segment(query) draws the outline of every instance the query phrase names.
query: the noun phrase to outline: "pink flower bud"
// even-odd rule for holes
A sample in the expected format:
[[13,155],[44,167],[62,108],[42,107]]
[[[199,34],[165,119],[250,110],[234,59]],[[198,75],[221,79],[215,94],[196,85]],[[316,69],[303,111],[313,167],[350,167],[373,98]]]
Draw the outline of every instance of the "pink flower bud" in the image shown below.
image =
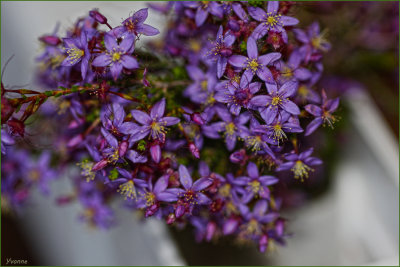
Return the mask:
[[122,141],[119,147],[119,152],[118,152],[121,158],[122,157],[123,157],[127,151],[129,143],[126,141]]
[[92,167],[92,171],[97,171],[102,169],[107,166],[108,162],[107,159],[104,159],[100,161],[93,165],[95,166]]
[[48,45],[55,46],[56,46],[62,43],[61,39],[56,36],[46,35],[41,37],[38,39]]
[[207,224],[206,231],[206,240],[210,242],[213,237],[216,231],[217,227],[216,223],[214,222],[210,222]]
[[199,150],[194,143],[190,143],[189,146],[189,148],[193,156],[199,159],[200,158],[200,154]]
[[98,11],[94,9],[89,12],[90,17],[91,17],[97,21],[98,22],[102,24],[107,24],[107,18],[99,12]]
[[74,147],[79,144],[83,141],[83,137],[82,134],[79,134],[77,135],[70,140],[67,144],[67,147],[71,148]]
[[205,124],[205,120],[203,118],[200,113],[194,112],[196,113],[192,113],[191,115],[191,119],[194,120],[192,121],[199,125],[201,126]]
[[264,253],[266,250],[268,246],[268,236],[265,234],[260,238],[259,243],[259,251],[262,253]]
[[159,163],[161,159],[161,149],[159,145],[157,144],[158,145],[154,145],[150,147],[150,153],[152,158],[155,163]]
[[175,214],[171,213],[167,216],[166,221],[166,223],[170,225],[170,224],[174,223],[176,219]]

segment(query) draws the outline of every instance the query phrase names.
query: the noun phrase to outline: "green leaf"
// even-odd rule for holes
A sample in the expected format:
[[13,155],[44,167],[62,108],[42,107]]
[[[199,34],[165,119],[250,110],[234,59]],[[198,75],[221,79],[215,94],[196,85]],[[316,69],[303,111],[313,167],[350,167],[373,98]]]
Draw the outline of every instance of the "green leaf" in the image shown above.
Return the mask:
[[113,180],[117,179],[119,174],[118,173],[117,169],[115,168],[111,170],[109,175],[109,179],[112,180]]

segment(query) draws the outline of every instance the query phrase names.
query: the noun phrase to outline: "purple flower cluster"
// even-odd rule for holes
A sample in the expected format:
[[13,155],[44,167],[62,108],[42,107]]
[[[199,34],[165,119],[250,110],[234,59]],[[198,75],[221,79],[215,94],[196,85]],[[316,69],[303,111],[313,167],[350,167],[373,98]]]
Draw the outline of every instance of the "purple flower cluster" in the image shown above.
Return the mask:
[[[107,228],[115,223],[109,203],[113,197],[122,198],[127,209],[142,210],[145,217],[155,217],[169,224],[191,224],[196,228],[196,240],[210,240],[229,235],[241,240],[254,241],[263,253],[274,242],[284,245],[286,234],[284,230],[285,219],[280,216],[280,196],[274,193],[273,186],[281,183],[280,172],[290,172],[294,178],[304,181],[322,161],[312,156],[313,148],[303,146],[303,140],[323,124],[332,125],[336,119],[334,114],[339,105],[339,99],[328,100],[325,91],[313,90],[322,73],[321,53],[329,48],[329,44],[320,38],[319,29],[315,23],[307,33],[295,27],[299,21],[280,8],[280,2],[272,1],[255,7],[245,2],[177,2],[155,7],[163,13],[174,12],[160,50],[153,42],[154,54],[140,57],[141,51],[135,48],[135,42],[141,34],[152,36],[160,32],[146,23],[148,9],[140,9],[113,29],[106,17],[97,10],[92,10],[89,16],[79,20],[63,39],[55,33],[40,38],[46,49],[38,59],[41,65],[39,77],[44,84],[62,89],[37,94],[32,97],[32,110],[43,99],[52,96],[59,97],[56,102],[57,118],[50,107],[40,114],[59,126],[55,149],[60,166],[78,166],[81,174],[74,179],[75,197],[61,197],[58,202],[63,205],[75,198],[80,202],[84,210],[80,218],[91,225]],[[2,153],[8,155],[2,166],[6,178],[2,180],[2,190],[10,202],[22,203],[20,186],[38,181],[40,188],[47,193],[47,181],[55,176],[49,166],[49,154],[43,154],[35,165],[27,164],[29,157],[9,149],[22,134],[18,122],[24,123],[26,115],[18,119],[2,112]],[[25,176],[20,176],[18,167],[22,160],[31,173]],[[159,69],[169,59],[172,71],[168,68]],[[289,38],[291,30],[298,41]],[[17,181],[22,177],[28,177],[23,183]],[[17,101],[27,101],[31,99],[23,97]]]

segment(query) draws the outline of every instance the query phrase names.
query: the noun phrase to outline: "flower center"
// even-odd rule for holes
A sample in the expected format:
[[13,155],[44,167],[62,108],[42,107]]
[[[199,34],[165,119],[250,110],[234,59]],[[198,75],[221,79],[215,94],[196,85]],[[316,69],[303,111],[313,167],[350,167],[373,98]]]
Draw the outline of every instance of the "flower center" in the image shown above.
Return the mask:
[[199,52],[201,49],[202,48],[201,43],[195,40],[190,40],[189,42],[189,46],[192,51],[195,52]]
[[283,69],[283,72],[281,73],[283,77],[290,78],[293,76],[293,73],[291,68],[285,66]]
[[30,179],[30,180],[34,181],[38,181],[40,178],[40,172],[38,170],[34,169],[30,171],[28,176]]
[[118,161],[119,157],[119,153],[118,148],[115,148],[114,152],[113,152],[109,154],[108,155],[108,162],[110,163],[114,163]]
[[115,62],[120,60],[121,56],[122,55],[118,52],[114,52],[112,55],[112,61]]
[[260,150],[263,142],[260,136],[258,135],[256,136],[250,136],[246,137],[246,140],[245,140],[247,147],[251,148],[251,150],[255,152]]
[[128,30],[130,32],[134,32],[135,30],[135,23],[131,20],[133,19],[130,19],[126,21],[124,25]]
[[256,180],[253,181],[249,183],[249,184],[251,191],[255,192],[253,193],[258,193],[260,191],[261,187],[260,182]]
[[74,64],[78,62],[84,54],[84,51],[75,47],[66,49],[68,56],[68,60],[70,64]]
[[155,200],[156,197],[155,197],[154,193],[150,192],[148,192],[144,194],[143,198],[145,199],[147,207],[148,206],[152,206],[154,204]]
[[275,27],[277,25],[281,24],[280,21],[281,14],[280,16],[280,14],[274,15],[273,15],[270,13],[269,13],[267,18],[265,22],[266,25],[270,27]]
[[229,197],[231,194],[231,186],[230,184],[226,184],[222,186],[219,189],[219,194],[224,197]]
[[226,124],[225,128],[226,132],[225,130],[226,135],[232,136],[234,133],[236,128],[234,123],[233,122],[229,122],[231,123]]
[[275,106],[279,104],[281,104],[282,100],[279,96],[274,96],[272,99],[271,104]]
[[90,162],[87,160],[85,160],[77,164],[78,166],[82,168],[82,170],[80,174],[85,177],[87,182],[94,180],[95,176],[95,172],[92,171],[93,163],[94,162]]
[[196,197],[197,195],[195,194],[197,193],[192,190],[187,190],[184,194],[183,196],[184,202],[191,204],[197,204]]
[[206,80],[201,81],[201,82],[200,86],[201,84],[201,89],[205,91],[207,90],[208,85],[208,81]]
[[247,67],[248,68],[250,69],[254,72],[256,72],[259,66],[259,64],[257,60],[258,59],[252,59],[252,60],[248,62]]
[[206,101],[206,105],[210,105],[214,103],[215,103],[216,99],[215,101],[214,95],[213,93],[209,95],[208,96]]
[[324,110],[323,113],[322,117],[324,121],[324,127],[327,124],[329,127],[333,129],[335,127],[333,126],[336,121],[338,121],[338,118],[334,116],[328,111]]
[[302,97],[300,98],[305,98],[307,95],[308,97],[309,91],[307,87],[308,86],[303,85],[299,87],[298,91],[298,95]]
[[252,219],[245,225],[244,226],[244,232],[249,235],[256,234],[257,234],[261,231],[260,226],[256,219]]
[[300,179],[303,183],[304,179],[309,177],[309,175],[308,173],[314,170],[308,166],[301,161],[302,160],[297,160],[295,164],[291,169],[291,170],[294,174],[294,178],[296,179]]
[[282,129],[281,123],[280,125],[279,123],[273,126],[272,125],[273,134],[272,132],[273,138],[273,139],[278,141],[278,147],[279,145],[279,141],[282,141],[287,138],[286,134],[285,133]]
[[118,190],[116,191],[119,192],[125,196],[125,201],[127,198],[134,199],[136,198],[136,193],[134,183],[132,180],[129,180],[129,181],[125,183],[120,185]]
[[151,128],[153,132],[153,137],[155,136],[162,135],[166,133],[166,130],[164,126],[160,125],[161,124],[155,121],[154,120],[151,124]]

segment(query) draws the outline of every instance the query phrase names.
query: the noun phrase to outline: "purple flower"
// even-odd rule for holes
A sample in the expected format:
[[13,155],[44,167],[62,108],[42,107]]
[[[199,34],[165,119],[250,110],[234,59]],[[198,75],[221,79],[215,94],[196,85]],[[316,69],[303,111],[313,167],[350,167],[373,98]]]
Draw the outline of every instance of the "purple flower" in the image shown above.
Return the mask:
[[251,107],[250,103],[252,98],[255,93],[259,91],[261,84],[260,82],[248,83],[250,82],[244,74],[241,79],[239,84],[235,81],[230,82],[226,81],[225,86],[221,86],[219,92],[215,95],[215,99],[219,102],[226,103],[231,113],[237,116],[240,112],[242,107],[245,108],[249,108]]
[[261,79],[266,82],[270,83],[274,82],[273,76],[270,70],[266,66],[281,58],[281,54],[277,52],[269,53],[258,57],[258,50],[256,40],[250,37],[249,37],[247,41],[247,51],[248,57],[240,55],[234,55],[229,58],[229,63],[233,66],[241,69],[245,69],[243,76],[247,78],[248,82],[250,82],[255,74]]
[[138,207],[141,208],[146,208],[145,216],[148,217],[154,215],[154,213],[158,211],[160,206],[160,202],[174,202],[178,200],[178,198],[174,192],[170,192],[171,189],[167,189],[168,183],[169,175],[164,175],[159,178],[153,186],[150,178],[147,188],[144,189],[139,193],[140,197]]
[[143,8],[133,14],[133,15],[122,22],[122,26],[116,27],[110,32],[116,36],[121,36],[126,38],[127,36],[132,35],[136,35],[143,34],[147,36],[153,36],[159,34],[159,30],[149,25],[145,24],[144,23],[148,16],[148,8]]
[[286,64],[282,61],[278,62],[274,64],[279,71],[280,71],[279,82],[283,83],[289,80],[296,79],[294,80],[304,81],[310,79],[312,75],[311,71],[305,68],[301,67],[299,67],[302,60],[302,56],[298,50],[294,50],[291,54],[288,60],[287,64]]
[[[270,123],[266,125],[261,125],[260,127],[266,130],[266,134],[271,138],[278,142],[278,146],[279,146],[279,142],[281,142],[287,139],[286,133],[298,133],[303,131],[304,130],[300,127],[299,120],[295,118],[288,113],[284,111],[282,111],[275,119],[275,120]],[[266,113],[261,113],[264,114]]]
[[81,69],[82,79],[85,79],[88,70],[89,60],[91,56],[88,47],[87,35],[85,31],[82,31],[80,37],[72,38],[63,38],[64,45],[65,47],[65,51],[68,55],[61,64],[61,65],[66,67],[73,66],[80,62],[81,62]]
[[270,192],[268,188],[269,185],[272,185],[278,182],[278,180],[276,177],[268,175],[260,176],[256,164],[250,161],[247,166],[247,170],[248,176],[242,177],[238,177],[237,179],[242,181],[247,184],[246,188],[246,192],[243,197],[242,200],[243,203],[247,203],[252,200],[256,195],[262,198],[269,199]]
[[207,18],[209,14],[210,13],[220,18],[224,17],[223,16],[223,9],[219,3],[212,1],[203,1],[199,2],[195,1],[192,1],[188,2],[184,2],[185,7],[197,8],[195,16],[196,27],[197,26],[199,27],[203,25]]
[[240,137],[244,140],[245,144],[246,147],[250,149],[254,152],[258,154],[263,154],[267,153],[273,158],[275,158],[273,151],[269,148],[268,143],[272,144],[276,144],[276,141],[270,138],[266,135],[264,131],[260,131],[260,125],[258,121],[252,118],[250,121],[250,129],[245,131],[240,132]]
[[189,97],[194,103],[203,104],[211,104],[215,102],[214,95],[214,89],[217,82],[217,78],[215,74],[215,68],[210,68],[205,74],[199,67],[192,65],[188,65],[186,69],[189,76],[194,82],[186,88],[183,94],[185,97]]
[[259,95],[254,97],[250,102],[253,105],[257,107],[263,107],[260,112],[263,118],[267,124],[271,123],[281,111],[285,111],[291,114],[296,115],[300,114],[300,110],[298,106],[288,98],[294,95],[296,91],[298,86],[298,82],[292,80],[285,83],[278,88],[277,84],[275,82],[274,84],[266,83],[266,85],[269,95]]
[[142,111],[136,110],[132,110],[131,113],[134,119],[142,125],[138,129],[137,134],[131,136],[130,142],[134,142],[140,140],[144,138],[150,134],[153,139],[165,142],[166,126],[171,126],[179,123],[180,119],[175,117],[163,117],[165,110],[165,104],[166,106],[165,97],[153,106],[150,112],[150,116]]
[[177,218],[181,217],[185,212],[191,212],[191,211],[195,205],[201,205],[208,204],[212,201],[204,194],[201,191],[205,189],[213,183],[212,179],[205,177],[199,179],[193,183],[192,178],[187,169],[184,165],[179,165],[179,176],[180,182],[184,189],[178,188],[170,189],[170,192],[174,192],[176,196],[180,198],[180,202],[175,210],[175,214]]
[[281,164],[276,170],[277,171],[291,170],[294,174],[294,179],[299,179],[303,182],[305,178],[309,178],[309,171],[314,171],[310,166],[322,165],[322,161],[319,159],[314,157],[310,157],[313,152],[313,148],[311,148],[299,154],[294,152],[286,154],[284,157],[287,161],[287,162]]
[[54,180],[57,176],[55,171],[49,167],[51,158],[50,152],[46,151],[42,153],[37,161],[28,160],[24,162],[24,167],[22,173],[23,177],[28,184],[32,184],[37,183],[41,192],[46,195],[49,194],[50,189],[49,186],[49,181]]
[[263,199],[262,200],[258,200],[254,206],[252,213],[248,207],[249,206],[243,205],[243,204],[239,206],[241,213],[244,218],[246,222],[241,229],[242,233],[247,237],[252,239],[256,239],[263,233],[262,229],[264,225],[273,221],[279,217],[279,214],[275,212],[268,212],[268,202]]
[[139,67],[138,63],[135,58],[130,55],[134,49],[134,36],[126,36],[118,46],[118,44],[114,36],[105,33],[104,38],[104,43],[107,51],[98,56],[93,60],[92,65],[98,67],[103,67],[110,66],[110,70],[113,78],[117,80],[123,68],[130,69],[135,69]]
[[116,136],[122,136],[122,134],[134,134],[135,129],[137,129],[138,125],[134,123],[130,122],[124,122],[125,116],[126,115],[122,105],[116,103],[112,103],[112,105],[108,105],[103,109],[101,111],[100,115],[102,123],[104,128]]
[[270,1],[268,3],[267,12],[260,8],[256,7],[248,7],[248,9],[250,16],[261,23],[255,28],[251,36],[256,39],[260,39],[269,31],[282,33],[282,36],[286,44],[287,42],[287,36],[286,32],[284,28],[286,26],[292,26],[297,24],[300,22],[295,18],[287,16],[283,16],[278,13],[279,5],[279,1]]
[[314,132],[321,124],[326,123],[332,128],[337,119],[337,118],[331,114],[338,108],[339,104],[339,98],[332,99],[328,100],[325,90],[322,90],[322,105],[318,106],[313,104],[306,105],[305,110],[314,116],[316,116],[314,120],[310,122],[306,129],[305,134],[307,136]]
[[127,169],[117,168],[118,173],[124,177],[120,178],[119,178],[112,181],[111,184],[119,184],[117,192],[125,196],[125,200],[130,199],[136,199],[137,195],[135,185],[142,188],[146,187],[147,185],[146,181],[137,178],[132,176],[132,173],[126,170]]
[[218,113],[223,122],[219,122],[213,123],[209,126],[208,125],[209,129],[218,132],[224,132],[225,140],[227,147],[229,151],[233,150],[235,146],[237,138],[240,134],[240,132],[246,130],[245,124],[249,121],[250,117],[250,113],[245,112],[234,118],[233,119],[231,115],[226,108],[218,109]]
[[211,45],[213,45],[211,49],[208,53],[207,51],[206,57],[210,59],[215,60],[217,64],[217,77],[220,78],[224,74],[228,60],[228,59],[232,54],[232,47],[231,47],[235,40],[235,36],[231,34],[230,30],[226,32],[224,36],[223,32],[223,28],[221,25],[217,34],[216,41]]
[[303,43],[303,46],[299,49],[304,58],[306,63],[310,61],[310,60],[314,61],[319,60],[321,56],[320,54],[321,50],[323,52],[330,50],[331,46],[329,42],[325,39],[326,31],[320,32],[320,28],[318,22],[314,22],[309,26],[307,32],[300,29],[292,29],[297,39],[298,40]]

